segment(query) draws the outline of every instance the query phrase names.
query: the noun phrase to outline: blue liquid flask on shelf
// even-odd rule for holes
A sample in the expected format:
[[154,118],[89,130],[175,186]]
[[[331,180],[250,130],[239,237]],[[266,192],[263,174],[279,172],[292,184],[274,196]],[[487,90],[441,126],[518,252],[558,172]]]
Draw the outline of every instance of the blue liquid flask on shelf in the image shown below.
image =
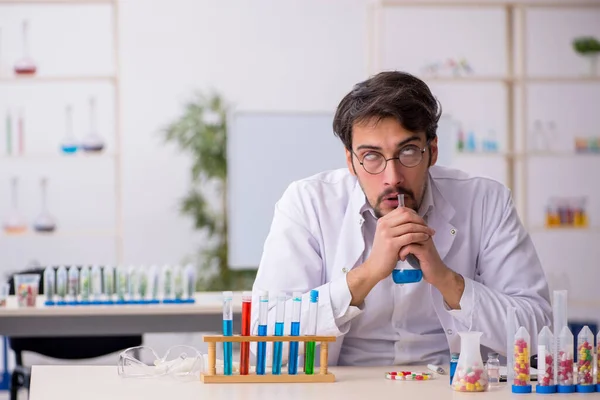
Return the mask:
[[72,115],[73,113],[72,106],[68,105],[65,110],[66,114],[66,133],[64,137],[61,142],[60,147],[63,153],[68,154],[72,154],[78,151],[78,144],[73,134],[73,119]]

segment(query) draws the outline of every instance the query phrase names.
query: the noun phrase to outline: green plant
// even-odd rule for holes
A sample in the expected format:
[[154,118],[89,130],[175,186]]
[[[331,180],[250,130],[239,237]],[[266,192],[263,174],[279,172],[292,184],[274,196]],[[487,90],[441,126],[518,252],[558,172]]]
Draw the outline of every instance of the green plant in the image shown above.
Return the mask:
[[590,37],[586,36],[587,37],[578,37],[573,40],[573,47],[576,52],[581,55],[585,55],[594,54],[600,53],[600,41],[594,37]]
[[[206,232],[209,239],[199,253],[196,264],[199,272],[197,290],[239,290],[250,289],[256,273],[255,271],[234,271],[228,267],[227,232],[227,158],[226,154],[227,136],[227,116],[228,108],[221,96],[215,93],[205,94],[198,92],[193,95],[191,100],[187,102],[181,115],[164,129],[165,141],[176,143],[180,150],[191,155],[193,159],[191,171],[191,188],[181,202],[181,212],[193,218],[196,229]],[[215,192],[219,200],[216,205],[210,204],[206,194],[211,192]]]

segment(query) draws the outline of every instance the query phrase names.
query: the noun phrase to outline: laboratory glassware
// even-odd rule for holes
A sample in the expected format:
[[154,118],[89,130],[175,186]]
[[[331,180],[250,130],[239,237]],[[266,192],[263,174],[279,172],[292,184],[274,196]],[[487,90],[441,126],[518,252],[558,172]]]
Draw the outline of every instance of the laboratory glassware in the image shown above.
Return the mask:
[[482,392],[488,390],[488,376],[483,364],[480,351],[480,339],[482,332],[473,331],[469,332],[458,332],[461,339],[461,347],[460,354],[452,382],[452,387],[454,391],[469,392]]
[[55,219],[48,210],[47,201],[47,190],[48,180],[46,177],[42,177],[40,180],[41,200],[41,211],[34,221],[34,230],[38,232],[42,232],[47,233],[54,232],[56,228],[56,223]]
[[[281,292],[277,294],[276,313],[276,317],[274,335],[277,336],[283,336],[284,332],[285,310],[285,306],[286,298],[285,293]],[[283,342],[273,342],[272,374],[277,375],[281,374],[281,369],[283,346]]]
[[[241,336],[251,336],[251,316],[252,296],[252,292],[244,291],[242,294],[242,305]],[[242,342],[240,346],[240,375],[248,375],[249,371],[250,357],[250,342]]]
[[25,19],[22,23],[22,57],[15,62],[14,70],[17,75],[32,75],[36,73],[37,67],[34,61],[30,56],[29,41],[29,21]]
[[11,198],[12,202],[10,211],[4,222],[4,229],[7,234],[17,234],[25,232],[27,228],[24,218],[21,215],[18,208],[18,183],[19,181],[17,177],[13,177],[11,180],[11,190],[12,194]]
[[[310,290],[309,314],[307,330],[307,336],[316,336],[317,332],[318,308],[318,302],[319,294],[318,290]],[[316,343],[315,341],[308,341],[304,343],[306,347],[305,352],[305,361],[304,370],[305,374],[313,374],[314,372],[315,351]]]
[[63,153],[68,154],[75,153],[78,149],[78,144],[73,131],[73,109],[71,105],[67,105],[65,108],[65,135],[60,144],[60,147]]
[[84,138],[82,142],[82,147],[83,151],[88,152],[94,153],[101,152],[104,148],[104,141],[97,131],[96,120],[96,101],[95,97],[91,97],[89,102],[90,112],[90,132]]

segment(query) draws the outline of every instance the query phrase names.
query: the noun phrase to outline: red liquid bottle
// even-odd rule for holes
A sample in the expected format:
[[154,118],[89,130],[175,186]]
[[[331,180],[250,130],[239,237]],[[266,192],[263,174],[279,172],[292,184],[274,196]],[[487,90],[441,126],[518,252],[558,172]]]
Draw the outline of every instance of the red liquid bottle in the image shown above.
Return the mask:
[[[252,303],[252,292],[243,292],[242,297],[242,312],[241,335],[244,336],[250,336],[251,307]],[[248,375],[249,371],[250,351],[250,342],[241,342],[240,359],[240,375]]]

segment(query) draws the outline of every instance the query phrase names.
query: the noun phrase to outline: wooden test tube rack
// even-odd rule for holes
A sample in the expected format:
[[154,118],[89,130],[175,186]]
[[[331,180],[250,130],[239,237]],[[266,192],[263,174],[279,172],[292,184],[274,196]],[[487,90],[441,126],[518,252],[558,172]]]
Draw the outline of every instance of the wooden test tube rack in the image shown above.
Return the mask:
[[[328,372],[328,342],[335,342],[336,336],[247,336],[235,335],[231,336],[215,335],[208,335],[203,337],[203,341],[208,343],[208,371],[201,374],[201,380],[205,383],[313,383],[311,382],[320,383],[335,382],[335,377],[333,373]],[[224,342],[315,342],[320,343],[320,370],[312,374],[305,374],[299,364],[297,374],[291,375],[284,371],[277,375],[270,373],[259,375],[255,373],[250,373],[247,375],[241,375],[238,373],[230,375],[222,375],[216,373],[216,351],[217,343],[222,343]]]

